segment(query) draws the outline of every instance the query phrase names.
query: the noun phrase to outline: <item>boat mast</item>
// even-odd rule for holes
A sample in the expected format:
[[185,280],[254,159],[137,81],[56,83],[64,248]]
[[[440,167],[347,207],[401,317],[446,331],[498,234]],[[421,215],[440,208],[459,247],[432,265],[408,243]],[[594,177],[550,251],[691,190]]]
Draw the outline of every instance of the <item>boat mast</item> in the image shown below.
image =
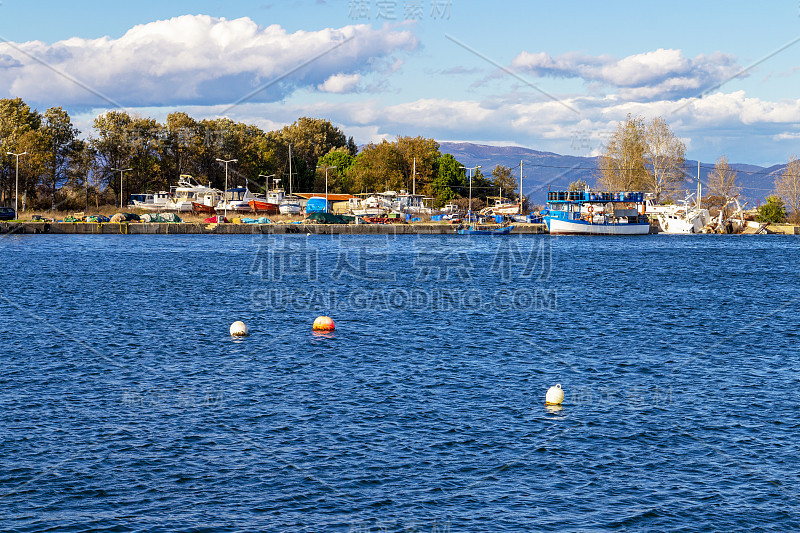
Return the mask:
[[698,158],[697,176],[698,182],[697,207],[698,210],[702,208],[701,200],[702,188],[700,180],[700,162]]
[[415,171],[416,165],[416,159],[414,156],[413,163],[413,178],[412,195],[415,195],[415,181],[416,169]]
[[292,161],[291,148],[291,144],[289,144],[289,172],[290,192],[290,196],[292,196]]
[[519,215],[523,215],[522,214],[523,192],[522,194],[523,186],[522,184],[523,180],[523,160],[521,160],[520,165],[520,184],[519,205]]

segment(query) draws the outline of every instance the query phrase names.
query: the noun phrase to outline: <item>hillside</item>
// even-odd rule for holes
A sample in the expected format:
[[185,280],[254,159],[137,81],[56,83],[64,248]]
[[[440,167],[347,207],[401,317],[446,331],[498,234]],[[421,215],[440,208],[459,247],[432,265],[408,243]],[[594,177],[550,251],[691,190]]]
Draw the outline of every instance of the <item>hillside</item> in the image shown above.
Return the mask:
[[[524,193],[529,196],[534,204],[540,204],[544,202],[548,188],[556,189],[566,187],[570,182],[581,179],[593,186],[595,182],[595,171],[597,158],[562,155],[514,146],[492,146],[461,142],[440,142],[440,152],[451,154],[461,163],[469,167],[481,165],[483,174],[490,174],[492,169],[498,164],[513,168],[515,176],[519,178],[519,163],[523,161],[524,176],[523,185]],[[737,179],[739,186],[743,188],[742,196],[752,206],[763,202],[764,198],[773,192],[775,177],[786,167],[784,163],[765,168],[760,166],[741,163],[730,166],[739,172]],[[708,181],[708,175],[713,169],[714,163],[701,162],[700,179],[705,189]],[[687,160],[686,164],[688,173],[696,175],[697,160]],[[687,178],[686,189],[696,190],[695,180]]]

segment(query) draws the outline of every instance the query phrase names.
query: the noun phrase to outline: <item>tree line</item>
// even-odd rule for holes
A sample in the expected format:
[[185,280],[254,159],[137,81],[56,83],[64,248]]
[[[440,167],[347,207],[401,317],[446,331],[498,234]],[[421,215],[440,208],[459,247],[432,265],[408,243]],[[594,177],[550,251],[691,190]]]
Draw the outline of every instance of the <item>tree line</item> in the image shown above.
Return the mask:
[[[254,193],[267,189],[267,177],[281,180],[281,187],[299,192],[324,192],[326,168],[329,193],[367,193],[390,189],[414,190],[433,199],[436,206],[468,196],[469,182],[464,167],[451,154],[441,154],[437,141],[421,137],[399,137],[395,140],[369,144],[359,151],[353,139],[327,120],[304,117],[278,130],[264,131],[256,126],[224,118],[197,120],[183,112],[170,113],[163,123],[119,110],[109,111],[97,117],[88,136],[83,136],[65,110],[57,106],[40,113],[18,98],[0,100],[0,203],[7,205],[14,201],[17,157],[6,153],[27,153],[19,158],[19,196],[26,209],[88,209],[90,205],[119,204],[120,195],[165,190],[176,184],[181,174],[190,174],[201,183],[222,189],[225,183],[225,167],[217,160],[238,160],[229,166],[229,184],[247,185]],[[517,199],[516,181],[510,168],[498,165],[488,177],[477,171],[472,178],[472,194],[478,204],[502,191],[506,197]],[[289,151],[292,155],[291,177],[289,173]]]
[[[646,122],[643,117],[628,115],[625,121],[621,121],[610,137],[601,156],[597,159],[596,179],[599,188],[618,191],[629,190],[652,192],[658,202],[681,200],[678,196],[686,187],[687,181],[697,179],[694,175],[685,171],[685,144],[676,136],[663,118],[658,117]],[[771,213],[768,217],[776,221],[784,220],[787,210],[793,222],[800,222],[800,161],[793,155],[784,170],[775,178],[773,194],[767,198],[766,207],[760,211]],[[708,194],[704,195],[703,206],[713,210],[730,212],[732,201],[743,191],[737,182],[737,172],[731,168],[727,156],[721,156],[708,176]]]

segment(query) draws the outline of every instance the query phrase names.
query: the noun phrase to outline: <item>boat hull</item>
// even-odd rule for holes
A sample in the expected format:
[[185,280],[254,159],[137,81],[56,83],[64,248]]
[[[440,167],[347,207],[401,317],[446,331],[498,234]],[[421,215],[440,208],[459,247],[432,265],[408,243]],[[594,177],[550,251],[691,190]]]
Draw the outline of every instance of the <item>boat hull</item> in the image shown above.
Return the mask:
[[650,229],[650,223],[599,224],[582,221],[569,221],[561,219],[549,217],[545,217],[545,222],[548,228],[550,234],[595,235],[645,235],[649,233]]
[[297,204],[281,204],[279,208],[280,214],[290,215],[301,214],[301,207]]
[[192,212],[199,214],[211,214],[211,215],[215,214],[215,210],[213,206],[211,206],[195,202],[192,202]]
[[279,213],[279,206],[275,204],[266,201],[258,200],[251,200],[249,203],[250,208],[256,213],[262,213],[274,215]]

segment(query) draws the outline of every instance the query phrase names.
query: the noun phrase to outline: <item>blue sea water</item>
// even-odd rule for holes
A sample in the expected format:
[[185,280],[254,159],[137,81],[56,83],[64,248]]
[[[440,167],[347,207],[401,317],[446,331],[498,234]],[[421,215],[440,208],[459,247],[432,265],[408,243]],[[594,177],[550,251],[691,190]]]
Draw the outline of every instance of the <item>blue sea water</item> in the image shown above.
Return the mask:
[[[800,358],[798,354],[800,242],[796,237],[652,236],[638,238],[397,236],[13,236],[0,238],[0,531],[149,532],[332,531],[336,532],[579,531],[784,531],[800,529]],[[323,313],[337,321],[335,333],[313,334],[310,324]],[[566,393],[562,407],[545,407],[545,392],[558,382]],[[241,319],[251,328],[247,339],[230,338],[227,327]]]

